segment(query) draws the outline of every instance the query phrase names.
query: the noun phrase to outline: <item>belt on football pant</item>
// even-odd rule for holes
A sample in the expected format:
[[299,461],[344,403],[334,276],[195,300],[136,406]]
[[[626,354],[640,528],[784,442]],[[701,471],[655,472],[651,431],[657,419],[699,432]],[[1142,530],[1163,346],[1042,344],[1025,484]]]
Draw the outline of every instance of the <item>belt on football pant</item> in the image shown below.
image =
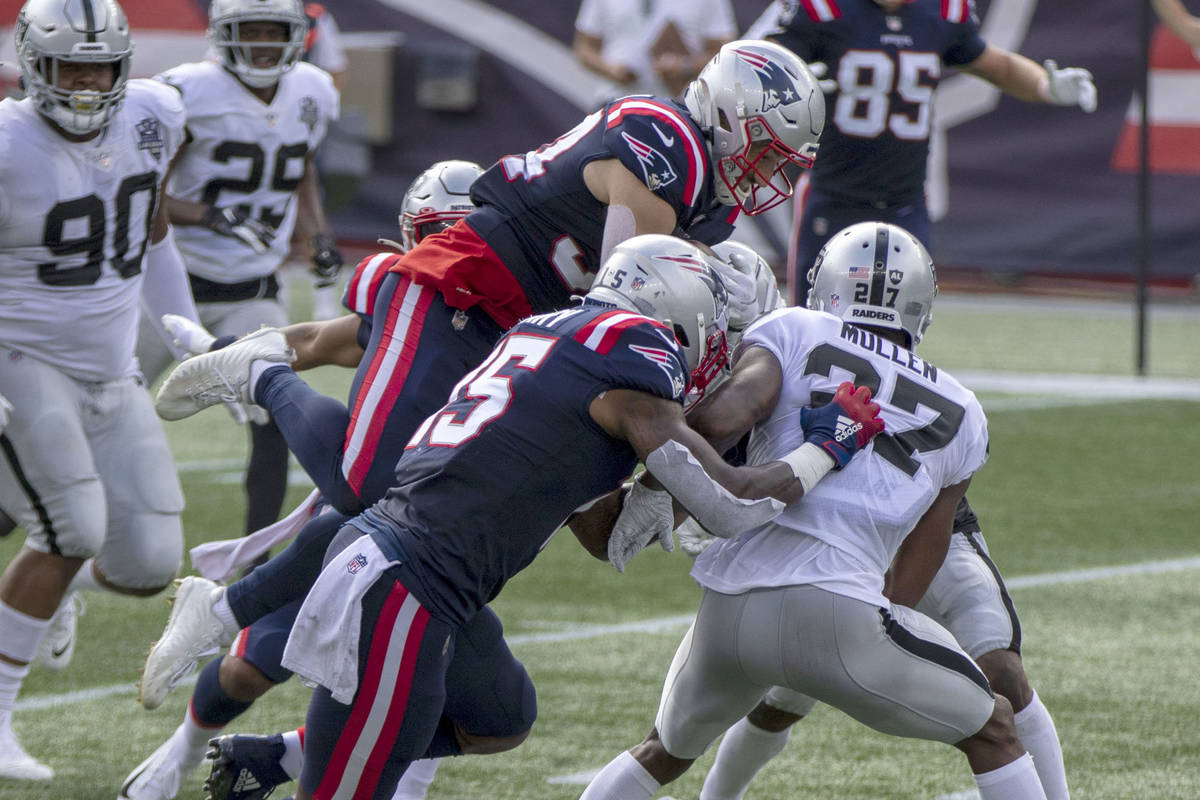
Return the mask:
[[275,274],[242,282],[226,283],[212,281],[190,273],[189,280],[194,299],[197,303],[206,302],[233,302],[257,299],[275,299],[279,291],[279,284]]

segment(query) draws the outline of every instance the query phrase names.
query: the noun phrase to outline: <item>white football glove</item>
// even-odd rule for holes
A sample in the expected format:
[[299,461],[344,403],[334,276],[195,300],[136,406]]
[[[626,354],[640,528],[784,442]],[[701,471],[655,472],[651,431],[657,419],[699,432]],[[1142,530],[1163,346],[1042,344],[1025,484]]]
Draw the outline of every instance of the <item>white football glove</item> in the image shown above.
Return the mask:
[[9,401],[2,395],[0,395],[0,433],[3,433],[8,424],[13,407]]
[[216,338],[201,325],[183,316],[168,313],[162,316],[162,324],[176,346],[192,355],[197,355],[208,353]]
[[828,71],[828,66],[823,62],[812,62],[807,64],[812,75],[817,79],[818,86],[823,94],[831,94],[837,92],[839,87],[837,80],[831,77],[827,77]]
[[693,558],[697,557],[717,539],[705,530],[693,517],[687,517],[676,530],[681,548],[687,555]]
[[719,258],[710,258],[710,264],[719,275],[726,289],[728,297],[727,314],[728,327],[737,330],[744,329],[759,316],[759,309],[756,280],[753,275],[745,274],[731,264]]
[[1047,103],[1063,106],[1078,105],[1084,112],[1091,113],[1097,109],[1097,91],[1090,71],[1082,68],[1069,68],[1059,69],[1056,62],[1052,60],[1046,60],[1043,64],[1048,76],[1039,83],[1038,94]]
[[609,561],[619,572],[623,572],[625,564],[657,538],[668,553],[674,550],[672,531],[674,525],[673,504],[671,496],[667,491],[647,489],[640,480],[635,480],[629,493],[625,496],[622,510],[615,523],[608,544]]

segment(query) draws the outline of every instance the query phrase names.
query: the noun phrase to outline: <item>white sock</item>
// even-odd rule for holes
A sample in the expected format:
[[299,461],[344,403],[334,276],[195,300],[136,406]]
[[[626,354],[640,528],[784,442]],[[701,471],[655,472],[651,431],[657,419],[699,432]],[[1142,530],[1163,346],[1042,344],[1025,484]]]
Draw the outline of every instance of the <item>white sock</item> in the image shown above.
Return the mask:
[[726,732],[719,746],[715,762],[705,779],[699,800],[741,800],[752,779],[763,766],[784,749],[790,735],[791,726],[779,732],[767,731],[752,724],[743,717]]
[[249,395],[252,402],[257,402],[257,386],[260,379],[265,371],[273,367],[287,367],[286,363],[264,359],[256,359],[250,362],[249,371]]
[[441,759],[421,759],[411,763],[403,775],[393,796],[392,800],[422,800],[433,780]]
[[217,599],[213,602],[212,609],[214,614],[223,624],[227,630],[233,631],[240,630],[242,626],[238,622],[227,599],[226,592],[222,590]]
[[194,716],[191,701],[185,711],[185,718],[173,735],[179,738],[188,751],[189,756],[200,757],[205,754],[209,740],[219,735],[224,726],[211,727],[199,724]]
[[588,785],[579,800],[649,800],[662,787],[632,755],[629,751],[624,751],[603,768],[600,772]]
[[1026,753],[1019,758],[997,769],[974,776],[981,800],[1046,800],[1046,796],[1039,779],[1031,757]]
[[0,659],[0,714],[8,714],[12,709],[24,679],[30,670],[30,664],[16,665]]
[[1070,800],[1061,747],[1053,719],[1034,691],[1031,702],[1014,716],[1015,727],[1019,738],[1032,758],[1048,800]]
[[295,779],[300,775],[303,761],[303,748],[300,730],[292,730],[282,734],[283,741],[286,748],[285,754],[280,760],[280,766],[290,778]]
[[67,594],[74,591],[109,591],[105,586],[99,583],[95,575],[94,568],[94,558],[88,558],[81,566],[68,586],[67,590]]

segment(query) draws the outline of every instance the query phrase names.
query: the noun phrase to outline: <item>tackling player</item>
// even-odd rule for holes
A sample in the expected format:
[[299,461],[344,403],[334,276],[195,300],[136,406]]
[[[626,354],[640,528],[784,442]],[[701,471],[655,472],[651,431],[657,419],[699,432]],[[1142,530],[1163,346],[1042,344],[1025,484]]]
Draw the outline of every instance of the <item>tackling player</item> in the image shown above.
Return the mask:
[[[947,630],[910,607],[922,596],[946,554],[957,507],[973,474],[987,459],[987,422],[976,398],[950,375],[905,349],[919,341],[929,323],[936,286],[932,261],[915,237],[889,224],[870,224],[838,235],[815,271],[814,307],[829,308],[833,314],[797,309],[779,310],[749,328],[730,379],[690,415],[689,422],[720,449],[751,432],[747,462],[754,464],[777,458],[796,443],[795,407],[823,402],[846,374],[877,393],[886,429],[865,453],[774,520],[713,544],[698,557],[691,573],[705,590],[700,609],[670,668],[654,728],[642,743],[612,760],[589,785],[580,800],[648,800],[663,785],[681,776],[712,742],[774,686],[828,703],[883,733],[947,742],[966,753],[983,800],[1045,800],[1035,765],[1018,740],[1008,699],[994,695],[985,676]],[[623,512],[632,525],[669,537],[672,518],[636,510],[630,503]]]
[[171,455],[134,356],[139,299],[157,315],[170,312],[196,319],[183,267],[171,238],[161,199],[161,185],[183,137],[184,110],[176,92],[151,80],[128,80],[132,47],[126,16],[114,0],[30,0],[20,9],[15,30],[16,50],[28,97],[0,102],[0,334],[0,392],[12,405],[11,417],[0,439],[0,505],[26,529],[26,543],[0,576],[0,778],[49,780],[54,771],[22,750],[11,728],[12,707],[32,660],[61,669],[74,651],[75,590],[100,589],[136,596],[152,596],[171,582],[181,562],[183,500]]
[[[277,272],[287,258],[293,235],[310,244],[314,270],[322,280],[332,280],[342,263],[323,212],[313,157],[340,105],[329,74],[300,60],[308,24],[300,0],[212,0],[208,33],[219,60],[182,64],[156,77],[179,91],[187,114],[187,136],[168,184],[167,207],[203,324],[217,336],[239,336],[264,325],[281,326],[288,322],[287,308],[281,298]],[[250,427],[250,454],[245,480],[247,498],[246,533],[276,521],[287,489],[288,447],[274,423],[259,417]],[[147,314],[142,321],[137,352],[145,374],[152,382],[172,359],[159,340],[160,320]]]
[[803,306],[808,291],[807,272],[824,243],[835,233],[856,222],[879,220],[903,226],[929,247],[932,235],[924,191],[935,92],[945,67],[959,69],[989,81],[1005,93],[1025,101],[1079,106],[1088,113],[1096,109],[1097,96],[1090,72],[1077,68],[1059,69],[1052,60],[1041,66],[1026,57],[984,42],[972,0],[827,0],[819,3],[785,2],[776,29],[766,36],[824,69],[822,87],[829,92],[829,123],[821,139],[821,158],[807,177],[808,183],[795,207],[798,218],[788,262],[788,286],[792,303]]

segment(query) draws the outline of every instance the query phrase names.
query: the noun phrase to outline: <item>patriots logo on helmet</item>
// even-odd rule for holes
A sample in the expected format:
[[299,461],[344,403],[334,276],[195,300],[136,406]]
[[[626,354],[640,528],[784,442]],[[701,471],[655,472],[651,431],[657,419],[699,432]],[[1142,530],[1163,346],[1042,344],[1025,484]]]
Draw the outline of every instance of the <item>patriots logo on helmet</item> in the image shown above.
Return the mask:
[[677,179],[677,175],[664,155],[649,145],[632,136],[627,132],[622,131],[621,135],[637,158],[642,168],[644,179],[648,188],[653,192],[672,183]]
[[763,112],[785,105],[790,105],[801,100],[793,80],[782,67],[764,55],[750,50],[738,49],[733,51],[744,62],[753,68],[759,79],[764,98]]
[[687,255],[677,256],[671,256],[661,255],[654,257],[660,260],[672,262],[685,269],[702,274],[707,274],[709,270],[708,265],[703,261],[695,257]]

